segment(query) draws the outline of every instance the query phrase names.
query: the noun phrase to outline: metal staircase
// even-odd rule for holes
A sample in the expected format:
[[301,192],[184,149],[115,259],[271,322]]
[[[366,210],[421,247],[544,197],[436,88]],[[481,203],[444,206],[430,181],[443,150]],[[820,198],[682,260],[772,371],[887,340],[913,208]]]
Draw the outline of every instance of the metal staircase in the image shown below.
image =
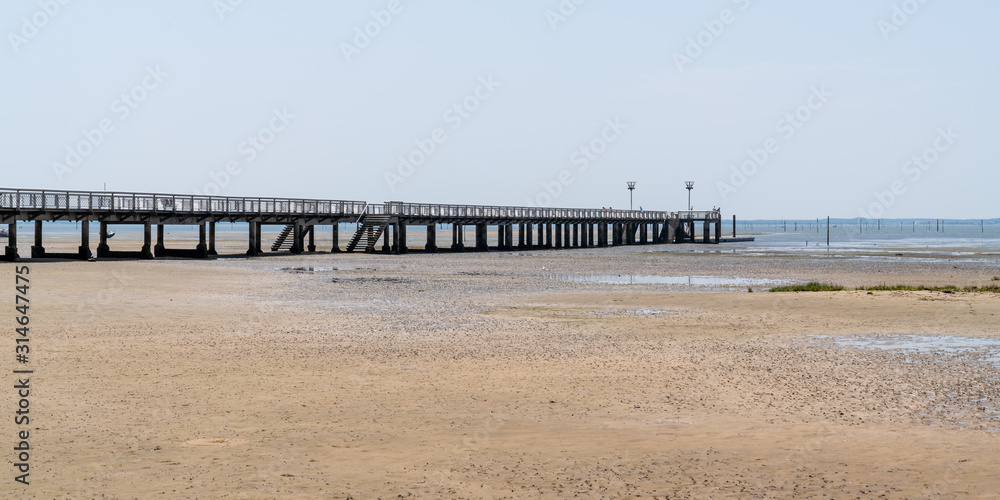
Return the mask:
[[274,251],[278,251],[282,249],[290,249],[294,242],[294,238],[288,238],[294,230],[294,224],[290,224],[285,226],[272,245],[271,250]]
[[373,252],[377,242],[382,235],[389,224],[390,216],[385,214],[372,214],[364,213],[358,220],[358,229],[352,237],[346,248],[346,252],[353,252],[360,242],[363,237],[367,239],[365,247],[365,252]]

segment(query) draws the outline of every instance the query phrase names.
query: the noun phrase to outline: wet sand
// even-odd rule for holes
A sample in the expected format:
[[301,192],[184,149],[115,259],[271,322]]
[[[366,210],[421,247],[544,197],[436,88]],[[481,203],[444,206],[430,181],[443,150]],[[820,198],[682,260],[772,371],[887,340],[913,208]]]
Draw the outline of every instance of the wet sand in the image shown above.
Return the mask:
[[[983,353],[906,352],[845,347],[817,335],[953,335],[1000,339],[1000,295],[923,292],[749,293],[746,286],[621,285],[568,281],[562,276],[628,274],[829,281],[852,287],[884,283],[986,285],[998,274],[996,257],[863,259],[818,255],[747,255],[720,247],[684,245],[649,253],[655,247],[476,254],[283,256],[249,260],[33,262],[32,486],[3,487],[35,498],[397,498],[560,498],[564,497],[753,498],[991,498],[1000,488],[997,466],[1000,389],[996,365]],[[15,435],[9,417],[0,427],[3,436]]]

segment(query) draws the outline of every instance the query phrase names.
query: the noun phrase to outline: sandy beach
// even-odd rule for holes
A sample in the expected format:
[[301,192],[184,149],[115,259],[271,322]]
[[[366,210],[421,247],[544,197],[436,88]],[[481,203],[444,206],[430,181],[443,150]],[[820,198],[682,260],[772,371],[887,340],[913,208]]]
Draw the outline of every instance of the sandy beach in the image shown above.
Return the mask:
[[[763,293],[776,283],[818,280],[853,287],[885,283],[980,286],[996,283],[997,256],[930,256],[869,259],[812,253],[758,255],[726,246],[678,246],[576,250],[392,255],[326,254],[203,261],[164,259],[154,261],[32,262],[32,459],[30,488],[7,480],[3,489],[31,498],[744,498],[991,498],[1000,488],[995,459],[1000,449],[1000,384],[993,347],[1000,347],[1000,294],[900,292]],[[944,335],[983,340],[982,349],[876,349],[845,346],[843,341],[894,341]],[[619,275],[718,277],[716,284],[617,284],[598,281]],[[6,417],[0,431],[10,445],[16,426]],[[7,475],[13,477],[13,454],[6,452]],[[13,283],[13,263],[0,266]]]

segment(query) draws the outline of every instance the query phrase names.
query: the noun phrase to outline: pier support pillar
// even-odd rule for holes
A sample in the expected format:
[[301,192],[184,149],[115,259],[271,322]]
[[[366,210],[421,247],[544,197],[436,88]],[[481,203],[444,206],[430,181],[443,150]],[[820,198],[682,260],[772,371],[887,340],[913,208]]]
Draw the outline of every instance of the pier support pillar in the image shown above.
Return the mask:
[[215,221],[207,221],[208,227],[208,255],[218,255],[216,248],[216,225]]
[[43,244],[43,222],[40,220],[34,220],[34,244],[31,248],[31,258],[37,258],[44,257],[45,252]]
[[303,253],[303,228],[302,224],[298,221],[293,221],[293,227],[292,236],[293,240],[292,245],[290,250],[292,254],[299,254]]
[[546,236],[545,247],[549,249],[554,248],[553,241],[553,224],[549,223],[545,225],[546,227]]
[[707,220],[702,222],[703,228],[703,236],[702,243],[709,243],[710,241],[710,224]]
[[555,226],[555,236],[554,243],[556,249],[561,249],[563,246],[562,228],[563,224],[556,223]]
[[579,234],[578,224],[575,223],[571,224],[572,230],[572,236],[571,247],[575,248],[579,246]]
[[408,250],[406,236],[406,223],[399,222],[396,226],[397,239],[396,250],[397,254],[406,254]]
[[17,251],[17,230],[16,219],[14,222],[8,224],[8,240],[4,254],[4,259],[10,261],[16,261],[20,260]]
[[390,232],[392,232],[392,236],[393,238],[397,237],[397,232],[393,230],[394,224],[387,224],[383,232],[382,239],[383,243],[382,250],[383,253],[390,253],[393,251],[393,247],[392,243],[390,239]]
[[648,240],[647,223],[641,223],[639,229],[640,236],[639,237],[640,239],[639,244],[648,244]]
[[143,230],[143,246],[141,250],[141,257],[144,259],[153,259],[154,257],[152,250],[152,226],[150,222],[145,222]]
[[199,242],[196,248],[196,256],[203,259],[208,257],[207,232],[207,222],[202,222],[199,226]]
[[525,239],[525,224],[521,222],[518,226],[518,247],[522,248],[526,246]]
[[487,224],[477,224],[475,233],[476,235],[476,251],[488,251],[487,228]]
[[452,250],[459,250],[464,249],[464,230],[462,224],[453,224],[453,239]]
[[154,247],[154,257],[162,257],[166,255],[165,243],[164,240],[164,224],[157,224],[156,240],[156,244]]
[[512,250],[514,245],[513,244],[513,224],[505,224],[505,236],[506,250]]
[[81,220],[81,244],[78,250],[79,257],[83,259],[90,259],[93,255],[90,249],[90,242],[89,235],[90,237],[89,220]]
[[587,236],[587,247],[595,247],[594,236],[594,223],[588,223],[586,232]]
[[257,229],[257,223],[252,221],[248,225],[248,246],[247,255],[253,256],[258,255],[257,251],[258,247],[257,240],[258,236]]
[[315,237],[315,225],[309,225],[307,230],[308,234],[308,242],[307,251],[311,253],[316,252]]
[[255,255],[259,255],[263,253],[262,248],[262,222],[254,222],[253,224],[255,232]]
[[607,223],[599,223],[598,226],[598,247],[607,247]]
[[[109,246],[107,242],[107,222],[101,221],[99,229],[99,244],[97,250],[97,254],[98,258],[104,258],[109,256],[110,252]],[[11,233],[12,235],[15,233]]]
[[563,237],[564,241],[563,243],[563,247],[568,249],[572,247],[571,242],[571,224],[563,224]]
[[332,225],[332,242],[331,253],[337,253],[341,252],[339,245],[339,221],[334,221]]
[[525,230],[526,236],[526,245],[528,248],[532,247],[534,242],[533,239],[533,224],[528,223]]
[[436,237],[436,225],[432,223],[426,226],[426,239],[425,250],[429,252],[437,252]]
[[718,244],[719,242],[720,244],[722,227],[721,219],[720,221],[715,223],[715,234],[714,243]]

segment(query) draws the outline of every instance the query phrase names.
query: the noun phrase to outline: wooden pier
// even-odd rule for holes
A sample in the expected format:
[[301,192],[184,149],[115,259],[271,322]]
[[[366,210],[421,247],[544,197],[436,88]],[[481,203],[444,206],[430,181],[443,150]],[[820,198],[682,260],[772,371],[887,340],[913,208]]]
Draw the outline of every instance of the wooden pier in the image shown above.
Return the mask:
[[[358,251],[404,254],[408,251],[407,226],[425,226],[427,239],[422,251],[437,252],[437,225],[451,225],[452,234],[450,250],[566,249],[626,245],[680,243],[719,243],[721,235],[721,214],[717,211],[684,211],[680,212],[405,203],[396,201],[374,204],[358,201],[108,192],[62,191],[0,188],[0,224],[8,224],[8,242],[0,259],[18,261],[17,221],[35,222],[31,257],[93,259],[90,243],[90,222],[98,223],[100,228],[96,257],[130,257],[150,259],[163,256],[207,258],[215,254],[215,224],[221,222],[248,223],[247,255],[264,255],[261,228],[265,225],[284,226],[276,241],[269,246],[272,251],[286,250],[292,253],[316,252],[316,226],[332,226],[332,252]],[[42,221],[72,221],[80,223],[80,245],[76,253],[53,254],[45,251]],[[141,249],[127,252],[112,252],[107,244],[109,225],[140,224],[145,230]],[[164,229],[168,225],[198,225],[199,238],[194,249],[167,248]],[[339,224],[352,223],[357,228],[344,250],[339,247]],[[467,227],[475,233],[474,246],[465,249],[464,236]],[[488,230],[492,225],[497,235],[494,247],[489,245]],[[701,238],[696,238],[701,224]],[[153,244],[154,226],[157,240]]]

